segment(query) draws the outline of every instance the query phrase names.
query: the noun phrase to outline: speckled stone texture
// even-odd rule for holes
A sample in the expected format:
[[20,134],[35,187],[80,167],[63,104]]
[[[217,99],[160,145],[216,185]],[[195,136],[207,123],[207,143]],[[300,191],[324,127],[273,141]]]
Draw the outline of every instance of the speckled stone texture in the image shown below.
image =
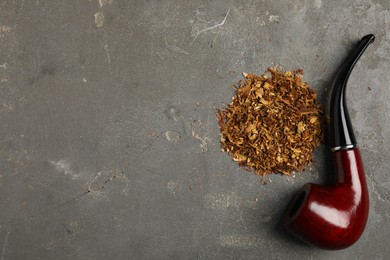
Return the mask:
[[[332,259],[387,259],[390,254],[388,239],[390,235],[390,118],[389,86],[390,78],[390,2],[385,0],[338,1],[334,0],[252,1],[227,0],[209,1],[126,1],[122,0],[18,1],[2,0],[0,7],[0,259]],[[314,163],[303,172],[291,176],[269,175],[260,184],[258,176],[242,170],[227,154],[219,152],[219,132],[215,114],[217,109],[229,102],[233,91],[230,86],[242,78],[241,72],[261,74],[269,65],[279,65],[286,69],[305,69],[304,77],[318,92],[319,97],[326,109],[332,80],[339,67],[361,37],[369,33],[375,34],[376,40],[361,58],[350,78],[347,92],[350,114],[365,165],[371,200],[369,221],[363,236],[353,247],[340,251],[325,251],[307,246],[286,233],[278,224],[291,195],[306,182],[329,183],[331,179],[328,147],[324,145],[317,150]]]

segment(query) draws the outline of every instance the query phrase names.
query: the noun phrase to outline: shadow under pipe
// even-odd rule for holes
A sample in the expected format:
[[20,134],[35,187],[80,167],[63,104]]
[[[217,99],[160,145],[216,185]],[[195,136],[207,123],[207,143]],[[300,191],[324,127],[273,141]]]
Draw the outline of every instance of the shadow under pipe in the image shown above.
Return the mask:
[[334,250],[349,247],[359,239],[366,225],[369,211],[369,196],[361,156],[355,139],[346,104],[346,87],[348,79],[353,68],[370,43],[374,42],[375,36],[370,34],[363,37],[356,48],[342,66],[333,86],[330,109],[331,125],[330,124],[331,149],[335,174],[335,179],[332,185],[326,186],[311,183],[305,184],[290,202],[283,218],[283,224],[289,231],[307,243],[321,248]]

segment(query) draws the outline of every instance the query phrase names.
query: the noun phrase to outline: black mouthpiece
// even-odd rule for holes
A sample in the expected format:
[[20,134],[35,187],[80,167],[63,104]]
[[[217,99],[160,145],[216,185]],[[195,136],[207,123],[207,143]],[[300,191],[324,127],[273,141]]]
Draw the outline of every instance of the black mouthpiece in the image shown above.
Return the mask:
[[352,148],[356,146],[356,141],[348,112],[346,101],[346,94],[345,96],[347,81],[355,65],[370,43],[374,42],[375,37],[372,33],[363,37],[351,55],[346,60],[342,66],[336,79],[333,86],[330,109],[330,113],[331,123],[330,127],[331,141],[331,146],[333,151]]

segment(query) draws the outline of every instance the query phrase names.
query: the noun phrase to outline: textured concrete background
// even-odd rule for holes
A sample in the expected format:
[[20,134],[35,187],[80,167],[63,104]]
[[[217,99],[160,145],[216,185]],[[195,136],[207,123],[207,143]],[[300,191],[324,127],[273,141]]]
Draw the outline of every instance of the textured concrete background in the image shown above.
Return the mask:
[[[390,219],[389,112],[390,2],[385,0],[353,1],[296,0],[292,1],[201,1],[121,1],[117,0],[41,1],[13,1],[1,0],[0,8],[0,259],[276,259],[389,259]],[[262,73],[268,66],[278,64],[287,69],[304,68],[305,79],[316,88],[322,101],[326,103],[334,73],[357,41],[366,33],[374,33],[377,38],[360,60],[349,81],[348,98],[351,116],[365,164],[371,199],[369,223],[361,239],[351,248],[337,252],[325,251],[307,246],[286,234],[277,224],[292,194],[308,181],[323,183],[329,182],[327,149],[324,145],[316,152],[316,162],[304,172],[290,177],[275,175],[264,178],[268,185],[260,185],[258,177],[242,170],[225,154],[219,152],[219,132],[214,112],[232,97],[230,85],[241,79],[240,72]]]

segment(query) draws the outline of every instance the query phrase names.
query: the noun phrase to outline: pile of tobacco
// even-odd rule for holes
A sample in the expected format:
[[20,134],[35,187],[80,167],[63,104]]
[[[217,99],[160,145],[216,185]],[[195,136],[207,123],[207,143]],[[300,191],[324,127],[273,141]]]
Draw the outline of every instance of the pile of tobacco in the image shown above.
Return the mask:
[[221,144],[222,150],[227,152],[241,166],[263,176],[270,173],[278,173],[289,174],[295,171],[300,171],[311,162],[314,149],[322,143],[324,138],[323,123],[323,110],[317,100],[315,91],[311,89],[307,83],[301,80],[303,74],[302,70],[284,72],[270,66],[267,73],[260,76],[244,73],[245,81],[237,83],[236,90],[236,95],[232,98],[232,102],[225,108],[219,111],[217,115],[221,134]]

